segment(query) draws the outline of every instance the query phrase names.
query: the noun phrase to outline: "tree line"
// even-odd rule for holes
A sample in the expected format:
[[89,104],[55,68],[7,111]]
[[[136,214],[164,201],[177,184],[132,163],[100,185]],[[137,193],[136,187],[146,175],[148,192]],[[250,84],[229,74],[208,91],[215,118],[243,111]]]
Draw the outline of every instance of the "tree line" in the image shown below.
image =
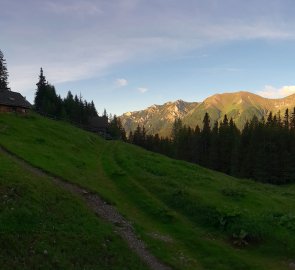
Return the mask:
[[[78,97],[76,94],[74,97],[70,90],[67,95],[63,100],[59,95],[56,94],[55,87],[48,83],[43,73],[43,69],[41,68],[35,96],[34,105],[34,109],[39,113],[43,115],[53,117],[59,119],[67,120],[87,129],[92,127],[89,121],[92,117],[99,117],[93,101],[89,102],[82,99],[81,95]],[[127,140],[125,131],[122,125],[121,120],[115,116],[110,115],[108,116],[105,109],[103,115],[107,120],[107,124],[105,128],[105,135],[107,135],[107,138],[116,139]]]
[[164,154],[173,158],[185,160],[191,162],[238,177],[245,178],[251,178],[258,181],[276,184],[283,184],[295,181],[295,107],[290,116],[288,108],[282,119],[280,113],[274,115],[271,111],[266,118],[259,119],[255,116],[246,123],[243,129],[239,130],[236,126],[232,118],[229,120],[226,114],[220,123],[215,121],[211,127],[209,114],[205,113],[202,129],[198,126],[194,129],[188,126],[184,125],[180,119],[176,119],[173,125],[172,133],[170,138],[160,138],[158,134],[154,135],[147,135],[144,127],[138,126],[136,130],[129,135],[129,142],[143,147],[149,150]]
[[71,121],[81,125],[87,125],[90,117],[93,117],[98,115],[93,101],[89,102],[82,99],[81,94],[79,98],[76,94],[74,97],[70,90],[68,92],[66,98],[63,99],[57,94],[54,86],[47,82],[46,78],[43,73],[43,69],[41,67],[39,78],[37,85],[37,89],[35,95],[34,105],[34,109],[39,113],[45,115],[51,116]]

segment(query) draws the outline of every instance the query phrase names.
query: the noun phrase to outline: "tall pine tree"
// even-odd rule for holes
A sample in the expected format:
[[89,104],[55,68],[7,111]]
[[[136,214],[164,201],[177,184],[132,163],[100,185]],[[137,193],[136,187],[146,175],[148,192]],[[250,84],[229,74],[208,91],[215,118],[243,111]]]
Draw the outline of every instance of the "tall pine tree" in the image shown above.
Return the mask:
[[9,90],[8,85],[8,73],[6,63],[6,59],[5,61],[4,56],[1,50],[0,51],[0,90]]
[[42,66],[40,70],[39,80],[37,84],[37,90],[35,96],[34,105],[35,103],[35,109],[38,111],[42,112],[43,110],[43,101],[45,98],[45,96],[46,88],[48,84],[44,75],[43,76],[43,71]]
[[209,158],[210,146],[211,137],[210,118],[208,113],[206,112],[203,119],[203,128],[201,132],[200,141],[201,146],[200,147],[200,162],[201,164],[206,166],[209,162]]

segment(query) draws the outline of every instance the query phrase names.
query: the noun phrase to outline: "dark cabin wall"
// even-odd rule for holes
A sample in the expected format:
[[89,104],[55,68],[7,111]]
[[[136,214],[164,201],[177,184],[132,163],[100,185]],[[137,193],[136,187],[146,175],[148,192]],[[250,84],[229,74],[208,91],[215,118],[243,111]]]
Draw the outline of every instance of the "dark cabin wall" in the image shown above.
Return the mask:
[[28,111],[29,110],[24,108],[18,107],[8,106],[4,105],[0,105],[0,112],[16,112],[22,114],[26,114]]

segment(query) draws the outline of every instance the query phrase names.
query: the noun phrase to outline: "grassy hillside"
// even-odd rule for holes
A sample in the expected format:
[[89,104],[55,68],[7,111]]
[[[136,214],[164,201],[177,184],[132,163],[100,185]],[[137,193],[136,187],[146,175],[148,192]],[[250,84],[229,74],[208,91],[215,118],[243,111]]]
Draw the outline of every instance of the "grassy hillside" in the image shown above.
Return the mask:
[[[9,115],[0,115],[0,144],[32,164],[72,182],[96,192],[115,205],[122,214],[132,222],[138,234],[147,244],[149,249],[162,261],[176,269],[288,269],[288,264],[295,260],[295,185],[280,187],[260,184],[247,180],[240,180],[184,162],[170,159],[141,149],[134,146],[114,141],[106,141],[96,136],[73,127],[66,123],[52,121],[35,115],[24,117]],[[46,207],[40,200],[45,198],[39,194],[48,189],[47,196],[55,196],[53,192],[62,193],[44,179],[50,190],[30,175],[26,177],[34,182],[30,188],[33,197],[28,199],[27,204],[34,203],[35,208]],[[64,221],[72,225],[67,230],[69,234],[75,234],[76,240],[75,248],[84,249],[79,243],[80,235],[75,233],[75,227],[91,226],[77,220],[81,215],[71,212],[61,214],[64,209],[51,203],[52,207],[56,207]],[[12,229],[11,242],[17,242],[18,229],[31,228],[30,217],[38,216],[38,223],[47,218],[35,212],[24,211],[22,225]],[[24,172],[14,170],[14,176],[0,176],[1,186],[8,186],[13,179],[23,179]],[[91,215],[76,198],[63,194],[68,199],[67,203],[72,204],[91,217]],[[0,249],[0,264],[6,257],[7,249]],[[1,228],[1,242],[5,236],[9,226]],[[70,255],[65,253],[64,263],[71,260]],[[92,220],[93,228],[100,225],[99,221]],[[120,256],[124,257],[124,248],[117,259],[120,264]],[[11,258],[17,254],[10,248]],[[45,230],[40,230],[40,237],[44,237]],[[93,241],[90,233],[88,240]],[[130,263],[136,263],[135,257]],[[93,260],[90,253],[88,260]],[[10,214],[13,219],[15,214]],[[12,164],[4,166],[16,166]],[[39,200],[33,199],[39,196]]]
[[25,170],[1,153],[0,154],[0,264],[2,270],[21,269],[124,269],[148,269],[140,261],[128,248],[125,242],[115,235],[111,226],[100,220],[76,197],[55,186],[48,178],[37,176]]

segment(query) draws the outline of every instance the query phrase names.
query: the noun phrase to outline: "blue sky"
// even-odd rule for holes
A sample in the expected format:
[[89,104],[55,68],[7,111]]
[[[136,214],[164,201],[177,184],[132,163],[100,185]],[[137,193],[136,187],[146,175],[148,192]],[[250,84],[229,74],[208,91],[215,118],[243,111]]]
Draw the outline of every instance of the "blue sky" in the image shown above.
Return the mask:
[[94,101],[99,112],[106,108],[108,112],[119,115],[124,112],[142,109],[153,104],[158,104],[179,99],[190,101],[201,101],[211,94],[244,90],[254,92],[266,97],[275,98],[286,96],[295,92],[295,0],[112,0],[0,0],[1,11],[0,24],[0,48],[4,53],[10,75],[9,79],[12,90],[21,92],[28,100],[33,101],[40,68],[42,65],[47,80],[56,87],[57,92],[64,97],[69,89],[74,93],[81,94],[85,99]]

